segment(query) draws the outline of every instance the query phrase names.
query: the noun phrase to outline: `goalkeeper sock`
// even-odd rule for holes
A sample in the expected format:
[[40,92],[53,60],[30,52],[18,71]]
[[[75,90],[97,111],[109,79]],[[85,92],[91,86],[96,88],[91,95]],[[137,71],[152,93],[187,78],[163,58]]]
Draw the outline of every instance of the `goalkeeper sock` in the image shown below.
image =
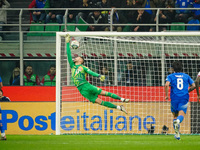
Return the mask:
[[107,92],[106,91],[105,96],[108,96],[114,99],[116,99],[120,100],[122,98],[117,95],[109,92]]
[[109,102],[103,101],[102,101],[101,105],[111,108],[117,108],[117,106]]
[[185,116],[179,115],[177,118],[178,121],[179,119],[180,123],[183,121],[184,117]]

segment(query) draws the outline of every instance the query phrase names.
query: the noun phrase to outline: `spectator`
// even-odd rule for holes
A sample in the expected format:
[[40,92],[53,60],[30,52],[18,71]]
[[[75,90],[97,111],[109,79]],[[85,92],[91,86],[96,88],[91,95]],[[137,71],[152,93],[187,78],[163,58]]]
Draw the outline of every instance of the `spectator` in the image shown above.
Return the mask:
[[[168,19],[168,23],[171,23],[175,21],[175,11],[171,9],[167,9],[169,10],[165,10],[164,12],[166,15]],[[175,6],[170,4],[165,7],[167,8],[175,8],[173,7]]]
[[115,6],[117,8],[125,8],[126,4],[126,1],[128,0],[108,0],[108,5],[111,6]]
[[[166,8],[167,6],[171,6],[171,8],[174,8],[175,6],[175,1],[173,0],[162,0],[161,2],[163,6],[163,8]],[[158,6],[158,8],[159,8],[159,7]]]
[[32,66],[30,65],[28,65],[25,70],[24,77],[24,84],[25,86],[29,86],[40,85],[40,81],[39,77],[35,74],[33,74]]
[[[127,19],[128,23],[136,23],[132,21],[136,20],[137,11],[135,10],[127,10],[129,11],[124,11],[126,12],[125,15]],[[137,4],[138,6],[137,2],[139,1],[133,0],[129,0],[131,1],[127,1],[126,9],[127,8],[137,8]]]
[[0,78],[0,91],[2,89],[3,85],[1,77]]
[[[114,10],[113,15],[113,19],[112,23],[115,24],[123,24],[127,23],[127,19],[125,17],[119,10],[119,12],[115,9]],[[123,28],[123,26],[113,26],[113,31],[122,32]],[[109,25],[110,23],[110,13],[109,11],[108,20]],[[115,7],[117,6],[113,5],[110,7],[113,8],[117,8]],[[109,28],[108,27],[104,30],[109,31]]]
[[10,78],[10,85],[20,85],[20,70],[17,66],[16,68],[14,68],[13,72]]
[[109,72],[108,68],[105,66],[101,68],[101,75],[104,75],[105,77],[105,78],[104,82],[99,83],[102,85],[103,83],[103,86],[108,86],[113,85],[113,74],[110,70]]
[[[46,22],[46,23],[50,23],[52,20],[52,22],[56,22],[60,24],[64,23],[63,22],[64,11],[65,12],[64,10],[49,10],[51,11],[47,11]],[[45,8],[64,8],[66,5],[65,1],[61,0],[47,0],[45,6]]]
[[0,11],[0,40],[4,39],[4,34],[2,33],[1,32],[2,31],[4,30],[3,24],[6,24],[7,22],[7,11],[2,8],[9,8],[10,6],[10,5],[7,0],[0,0],[0,8],[1,10]]
[[135,79],[136,81],[137,78],[136,73],[137,75],[136,70],[137,69],[134,70],[132,62],[128,62],[126,66],[127,66],[127,68],[124,73],[125,73],[124,78],[126,87],[127,86],[132,86],[136,85]]
[[[200,22],[200,10],[195,10],[191,11],[194,13],[194,19],[198,19]],[[194,4],[193,2],[193,7],[196,8],[200,8],[200,0],[195,0]]]
[[[147,24],[151,23],[151,21],[152,15],[151,15],[147,12],[142,9],[140,9],[137,11],[137,15],[136,15],[137,17],[135,21],[133,21],[134,23],[139,24]],[[134,26],[132,30],[135,32],[148,32],[150,30],[150,26],[138,26],[140,25],[136,26],[136,27]]]
[[[188,19],[191,15],[191,11],[189,10],[176,10],[175,20],[178,22],[182,22],[187,23],[188,21]],[[175,8],[192,8],[192,1],[190,0],[177,0],[175,6]]]
[[[110,8],[110,6],[108,0],[102,0],[99,2],[97,2],[97,6],[100,8]],[[103,12],[102,14],[104,14]],[[104,11],[104,10],[103,9],[103,11]]]
[[[86,20],[88,16],[91,11],[92,10],[81,10],[76,17],[76,23],[78,23],[80,17],[84,19],[82,20]],[[89,0],[81,0],[79,7],[80,8],[92,8],[92,2],[91,4]]]
[[[38,23],[36,22],[42,23],[45,19],[46,14],[45,11],[39,10],[34,10],[36,11],[31,11],[32,19],[33,17],[33,22]],[[45,6],[46,0],[34,0],[30,3],[29,8],[44,8]]]
[[55,86],[56,84],[56,69],[55,65],[51,65],[49,71],[48,72],[43,78],[41,82],[42,85],[47,86]]
[[[87,23],[92,24],[104,24],[105,22],[105,17],[101,14],[99,10],[94,10],[93,13],[89,14],[88,18],[87,19]],[[103,31],[105,30],[105,26],[100,26],[102,25],[97,26],[93,26],[92,25],[88,26],[87,32],[88,31]]]
[[[144,1],[141,0],[140,3],[142,5],[141,8],[157,8],[157,7],[160,2],[159,0],[142,0]],[[151,15],[155,14],[157,12],[154,10],[145,10],[145,12],[149,13]]]
[[[199,27],[200,21],[200,10],[192,10],[192,18],[191,16],[188,20],[188,25],[186,29],[188,30],[186,31],[199,31],[200,29],[200,25]],[[193,4],[193,8],[200,8],[200,0],[195,0],[195,2]],[[188,26],[191,24],[198,24],[198,26]]]
[[[159,24],[167,24],[172,22],[173,19],[174,21],[174,17],[175,15],[173,10],[160,10],[159,13],[159,17],[158,21],[159,19]],[[167,30],[167,26],[159,26],[159,31],[165,31]],[[155,14],[152,19],[154,20],[152,22],[156,24],[156,20],[157,18]],[[151,26],[150,31],[156,31],[156,27],[154,27],[156,26],[152,27]],[[161,8],[165,6],[162,4],[158,6],[160,7],[158,8]],[[171,8],[171,6],[167,6],[167,8]]]
[[[68,15],[68,17],[67,22],[70,23],[75,23],[76,21],[76,17],[78,13],[78,10],[69,10]],[[66,8],[79,8],[79,0],[67,0],[66,3]]]
[[10,102],[10,99],[8,97],[4,96],[3,97],[3,92],[4,91],[0,90],[0,102]]
[[[108,2],[108,0],[102,0],[101,2],[97,2],[97,7],[102,8],[110,8],[110,6]],[[105,18],[107,21],[109,10],[104,10],[102,11],[101,12],[101,13]]]

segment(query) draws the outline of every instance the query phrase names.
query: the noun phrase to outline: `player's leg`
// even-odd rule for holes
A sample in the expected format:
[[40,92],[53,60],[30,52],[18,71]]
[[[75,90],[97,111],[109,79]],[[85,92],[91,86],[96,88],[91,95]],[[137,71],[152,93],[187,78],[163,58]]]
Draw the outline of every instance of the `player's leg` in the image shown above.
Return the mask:
[[181,121],[182,122],[184,118],[186,113],[182,110],[181,109],[177,115],[176,119],[174,119],[173,123],[175,131],[175,132],[179,132],[180,126]]
[[102,105],[109,108],[114,108],[122,111],[126,113],[127,113],[126,108],[125,110],[124,106],[118,106],[113,104],[109,102],[103,101],[97,97],[99,96],[97,95],[101,95],[100,94],[102,90],[102,89],[99,88],[90,84],[85,84],[83,88],[80,90],[79,90],[82,96],[89,100],[90,102],[97,103],[97,104]]
[[177,122],[181,123],[183,121],[186,114],[182,109],[181,111],[180,109],[179,114],[176,120],[177,120]]
[[176,140],[178,136],[179,139],[180,137],[179,131],[180,127],[180,124],[177,124],[176,126],[176,121],[179,114],[179,112],[175,112],[177,113],[173,113],[174,118],[173,121],[173,127],[175,131],[176,135],[175,134],[176,138],[175,136]]
[[180,128],[180,124],[183,120],[185,115],[185,113],[182,109],[181,112],[180,110],[176,118],[177,119],[174,119],[173,123],[175,132],[176,134],[175,135],[175,139],[180,140],[180,131],[179,133]]
[[180,125],[176,124],[176,121],[179,113],[178,110],[178,103],[176,102],[171,101],[171,111],[173,115],[174,119],[173,120],[173,126],[175,131],[175,135],[174,138],[178,140],[180,140],[180,135],[179,131]]
[[174,123],[175,119],[176,120],[178,116],[178,112],[174,113],[176,112],[172,112],[173,116],[173,126],[175,130]]
[[179,140],[180,140],[180,135],[179,131],[180,127],[180,124],[183,120],[185,116],[187,111],[188,101],[187,99],[185,102],[178,103],[178,108],[177,106],[178,114],[176,120],[174,120],[175,131],[176,133],[175,138]]
[[[179,112],[177,109],[178,109],[178,104],[175,102],[171,101],[171,110],[173,117],[173,123],[176,119],[177,119]],[[174,126],[174,122],[173,124],[173,128]]]
[[173,122],[173,127],[175,130],[174,122],[177,118],[179,113],[178,112],[174,113],[176,112],[171,113],[173,114],[173,119],[174,117]]
[[115,105],[112,103],[105,101],[104,101],[99,98],[98,97],[95,101],[95,103],[96,103],[103,106],[110,108],[114,108],[124,112],[127,114],[127,112],[124,106],[123,105],[119,106],[120,105]]
[[100,94],[100,95],[104,96],[108,96],[114,99],[117,99],[122,101],[123,102],[129,102],[129,99],[122,98],[117,95],[113,93],[112,93],[102,90]]
[[188,101],[184,101],[186,102],[182,102],[178,104],[178,110],[177,108],[178,112],[178,115],[175,121],[175,123],[179,125],[184,119],[185,116],[187,111]]
[[1,140],[6,140],[5,131],[3,128],[2,124],[2,120],[0,120],[0,126],[1,136]]

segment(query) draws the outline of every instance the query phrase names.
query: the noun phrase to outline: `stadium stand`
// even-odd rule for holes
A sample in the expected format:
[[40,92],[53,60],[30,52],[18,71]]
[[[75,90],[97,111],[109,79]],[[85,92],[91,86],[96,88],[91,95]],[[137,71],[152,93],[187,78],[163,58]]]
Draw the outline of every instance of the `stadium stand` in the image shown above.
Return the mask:
[[[44,26],[31,26],[30,29],[30,31],[44,31]],[[29,33],[31,32],[27,33],[27,36],[40,36],[43,34],[41,33]],[[37,24],[36,22],[35,24]]]
[[[173,31],[185,31],[185,26],[181,26],[173,25],[175,26],[171,26],[170,30]],[[170,24],[184,24],[184,22],[173,22]]]

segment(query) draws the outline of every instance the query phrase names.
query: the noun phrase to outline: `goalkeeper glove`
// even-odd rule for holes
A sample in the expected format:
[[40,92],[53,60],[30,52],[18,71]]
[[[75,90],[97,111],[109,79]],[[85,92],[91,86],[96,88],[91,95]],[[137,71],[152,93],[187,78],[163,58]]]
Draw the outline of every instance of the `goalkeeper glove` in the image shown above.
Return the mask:
[[66,44],[67,43],[71,42],[70,41],[70,35],[68,33],[65,37]]
[[105,80],[105,76],[104,75],[100,75],[99,77],[100,81],[104,81]]

